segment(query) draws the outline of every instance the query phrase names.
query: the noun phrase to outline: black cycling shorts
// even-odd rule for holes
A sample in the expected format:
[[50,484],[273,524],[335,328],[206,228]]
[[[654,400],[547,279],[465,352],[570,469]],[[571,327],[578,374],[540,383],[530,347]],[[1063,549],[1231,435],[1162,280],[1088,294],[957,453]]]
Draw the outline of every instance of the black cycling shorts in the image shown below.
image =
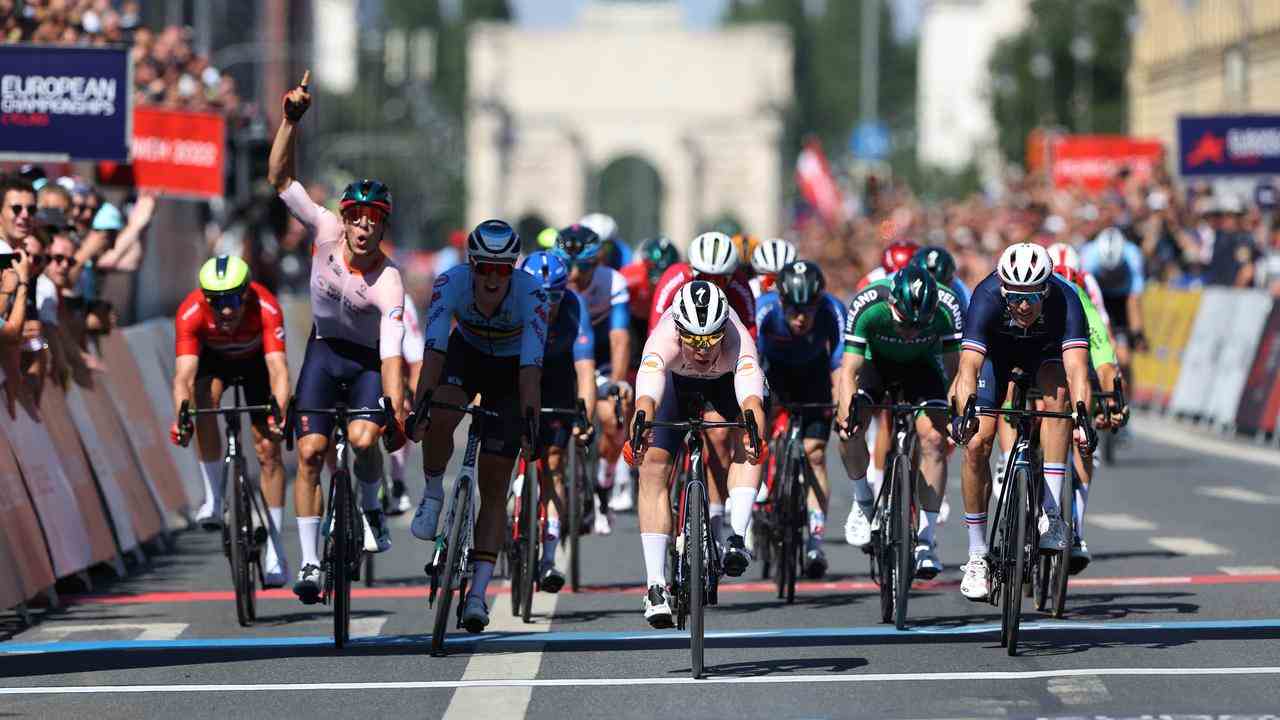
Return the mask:
[[520,408],[518,384],[520,366],[518,356],[495,357],[471,346],[456,328],[450,335],[440,385],[451,385],[461,388],[469,400],[477,394],[481,395],[481,406],[499,414],[499,419],[487,419],[481,441],[481,452],[511,458],[519,456],[524,422]]
[[[700,418],[704,412],[713,411],[731,422],[741,419],[741,410],[736,397],[733,372],[715,378],[705,379],[689,378],[673,374],[666,385],[663,396],[658,403],[655,420],[668,421],[683,421],[695,416]],[[664,449],[673,454],[680,445],[685,435],[684,431],[666,428],[654,429],[654,439],[652,446]]]
[[[270,380],[264,356],[260,355],[244,358],[231,358],[208,348],[203,348],[199,357],[196,381],[198,385],[204,381],[216,378],[222,382],[224,387],[224,398],[234,397],[232,387],[237,382],[243,390],[245,405],[265,405],[269,403],[270,393]],[[250,418],[256,422],[265,420],[266,413],[253,413]]]
[[[832,403],[832,389],[829,379],[831,373],[828,358],[821,357],[808,364],[792,367],[771,363],[766,373],[773,409],[781,408],[781,403]],[[802,437],[806,439],[826,440],[830,435],[833,422],[833,411],[809,411],[805,413],[802,429]]]
[[979,376],[977,394],[978,405],[982,407],[1000,407],[1005,401],[1013,368],[1020,368],[1031,377],[1031,386],[1038,386],[1037,378],[1041,367],[1048,364],[1062,364],[1061,351],[1056,353],[1032,349],[1021,352],[1012,352],[1004,353],[994,358],[988,353]]
[[946,399],[947,384],[943,369],[937,362],[929,362],[906,365],[895,365],[881,366],[869,360],[862,365],[858,375],[858,388],[877,403],[886,403],[895,400],[886,394],[893,386],[900,386],[905,393],[905,401],[914,404]]
[[[557,358],[549,357],[544,359],[544,364],[541,387],[541,401],[543,407],[571,410],[577,408],[577,375],[572,355]],[[561,416],[549,416],[545,415],[540,418],[539,430],[540,442],[543,447],[567,447],[573,424],[572,420]]]
[[[340,400],[345,400],[349,408],[356,409],[378,408],[382,394],[381,361],[378,350],[339,339],[317,338],[313,330],[308,342],[302,367],[299,373],[295,394],[295,402],[298,408],[323,409],[331,408]],[[331,435],[334,420],[331,415],[299,413],[297,433],[298,438],[310,434]],[[381,425],[385,425],[385,418],[381,412],[353,417]],[[345,399],[341,393],[343,385],[348,388]]]

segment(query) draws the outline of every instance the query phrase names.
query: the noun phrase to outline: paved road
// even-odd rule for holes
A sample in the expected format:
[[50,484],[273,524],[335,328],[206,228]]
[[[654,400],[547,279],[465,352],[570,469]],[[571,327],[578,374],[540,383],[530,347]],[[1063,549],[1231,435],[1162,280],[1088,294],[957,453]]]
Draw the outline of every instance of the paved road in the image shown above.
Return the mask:
[[[0,654],[2,712],[16,716],[132,717],[327,716],[454,717],[797,717],[1130,716],[1196,713],[1243,716],[1280,709],[1280,559],[1276,511],[1280,501],[1280,468],[1270,465],[1137,439],[1122,451],[1122,466],[1105,470],[1092,495],[1088,535],[1096,562],[1072,584],[1068,620],[1048,623],[1032,610],[1024,619],[1024,653],[1011,659],[996,644],[996,608],[966,602],[956,589],[965,549],[956,479],[949,495],[958,515],[943,529],[941,552],[948,571],[912,596],[913,631],[899,634],[877,623],[878,603],[863,556],[843,544],[840,527],[850,499],[844,473],[833,466],[836,491],[827,547],[833,570],[826,582],[802,584],[795,606],[782,606],[755,573],[722,589],[720,606],[709,612],[708,680],[690,681],[686,639],[648,629],[639,613],[642,564],[633,514],[622,516],[614,536],[588,538],[583,555],[588,592],[538,597],[538,621],[529,627],[512,621],[502,583],[495,580],[492,633],[476,638],[458,635],[449,658],[430,658],[426,652],[429,628],[421,571],[425,546],[407,534],[407,519],[398,521],[393,551],[379,558],[377,586],[356,591],[353,634],[364,638],[342,653],[329,647],[330,616],[323,608],[301,606],[284,590],[262,594],[257,627],[240,630],[227,597],[228,572],[212,535],[192,531],[178,536],[176,552],[155,557],[152,564],[22,631],[11,622],[1,631]],[[294,528],[288,527],[288,549],[297,556]]]

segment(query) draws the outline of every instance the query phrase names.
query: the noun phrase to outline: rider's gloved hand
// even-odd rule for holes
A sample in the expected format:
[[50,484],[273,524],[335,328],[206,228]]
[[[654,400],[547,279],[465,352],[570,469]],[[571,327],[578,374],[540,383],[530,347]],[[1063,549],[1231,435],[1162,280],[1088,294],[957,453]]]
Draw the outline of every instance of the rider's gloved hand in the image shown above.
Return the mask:
[[177,422],[175,420],[170,427],[170,440],[175,446],[186,447],[190,438],[182,432]]
[[291,122],[299,122],[311,104],[311,96],[308,90],[309,78],[309,70],[307,70],[298,86],[286,93],[282,99],[282,110],[285,117]]
[[622,454],[625,461],[630,467],[639,467],[643,459],[644,454],[646,447],[634,448],[629,438],[624,444],[622,450]]

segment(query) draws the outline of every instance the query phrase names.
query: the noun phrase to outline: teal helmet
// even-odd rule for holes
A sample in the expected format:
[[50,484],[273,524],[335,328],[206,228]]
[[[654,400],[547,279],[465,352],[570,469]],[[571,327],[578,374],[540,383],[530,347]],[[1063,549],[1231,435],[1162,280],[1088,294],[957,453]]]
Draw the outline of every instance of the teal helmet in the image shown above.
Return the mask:
[[940,285],[949,285],[954,278],[956,271],[956,264],[951,254],[943,247],[934,245],[921,248],[912,259],[912,264],[916,264],[926,269]]
[[912,263],[899,270],[893,277],[891,293],[889,301],[899,320],[906,326],[914,328],[922,328],[930,322],[938,305],[939,294],[936,281],[932,275],[920,265]]
[[364,179],[350,183],[344,190],[341,196],[339,206],[343,210],[353,205],[371,205],[381,208],[389,217],[392,212],[392,197],[388,186],[378,180]]
[[674,243],[666,236],[659,236],[645,240],[641,245],[639,251],[639,257],[649,268],[649,275],[656,280],[672,265],[680,261],[680,252]]

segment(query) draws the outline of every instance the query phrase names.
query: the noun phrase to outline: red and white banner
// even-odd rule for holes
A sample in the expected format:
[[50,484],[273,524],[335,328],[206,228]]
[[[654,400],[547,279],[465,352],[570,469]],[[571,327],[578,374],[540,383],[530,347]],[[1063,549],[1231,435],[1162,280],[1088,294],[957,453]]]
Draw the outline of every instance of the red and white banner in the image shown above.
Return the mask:
[[833,225],[844,220],[844,203],[839,189],[832,175],[825,155],[818,140],[812,138],[806,141],[797,159],[795,177],[798,188],[805,201],[812,205],[827,223]]
[[1119,172],[1127,168],[1139,181],[1149,179],[1154,168],[1164,161],[1164,147],[1160,141],[1117,135],[1062,135],[1052,141],[1052,176],[1056,187],[1082,187],[1091,191],[1099,191],[1114,183]]
[[132,185],[140,189],[153,190],[169,195],[203,198],[221,197],[224,193],[225,137],[225,119],[219,114],[167,110],[152,108],[136,108],[134,113],[131,166],[105,162],[99,164],[99,176],[102,183]]

